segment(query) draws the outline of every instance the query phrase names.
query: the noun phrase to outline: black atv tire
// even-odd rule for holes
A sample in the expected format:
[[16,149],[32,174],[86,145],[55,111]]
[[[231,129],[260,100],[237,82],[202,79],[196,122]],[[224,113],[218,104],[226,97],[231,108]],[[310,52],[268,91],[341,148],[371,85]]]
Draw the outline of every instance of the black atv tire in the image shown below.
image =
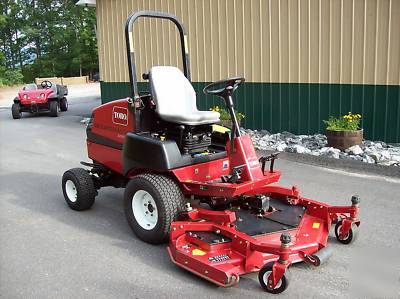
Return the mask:
[[21,118],[20,105],[16,103],[15,102],[12,106],[11,111],[12,109],[12,115],[13,119],[19,119]]
[[126,217],[129,224],[135,235],[145,242],[153,244],[160,244],[168,241],[171,223],[177,218],[179,212],[184,209],[185,200],[182,192],[177,183],[170,178],[163,175],[153,174],[141,174],[130,180],[126,187],[124,195],[124,208]]
[[67,98],[63,97],[60,101],[60,109],[63,113],[64,112],[68,110],[68,103]]
[[58,107],[59,109],[58,105],[59,106],[57,101],[53,100],[54,101],[51,101],[49,105],[50,105],[50,116],[54,117],[58,117],[58,111],[59,113]]
[[74,168],[67,171],[63,174],[62,181],[62,187],[64,198],[70,208],[77,211],[80,211],[88,209],[93,205],[97,192],[92,178],[88,171],[82,168]]

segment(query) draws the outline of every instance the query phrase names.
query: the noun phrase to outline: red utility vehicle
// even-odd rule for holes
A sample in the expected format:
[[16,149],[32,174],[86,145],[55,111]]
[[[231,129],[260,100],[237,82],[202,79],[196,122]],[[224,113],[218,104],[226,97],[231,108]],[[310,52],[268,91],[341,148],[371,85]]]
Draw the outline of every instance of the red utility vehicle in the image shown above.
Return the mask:
[[32,84],[28,84],[22,88],[18,93],[18,97],[15,98],[12,107],[12,115],[15,120],[21,118],[21,112],[35,113],[48,111],[50,115],[57,118],[59,111],[68,111],[68,106],[67,97],[68,91],[67,86],[55,84],[45,79],[40,85]]
[[[336,237],[340,243],[347,244],[353,241],[359,224],[359,197],[353,195],[350,206],[334,206],[303,197],[297,187],[284,187],[274,184],[279,180],[281,173],[273,167],[277,154],[259,158],[249,136],[241,135],[234,111],[233,93],[244,82],[244,78],[236,77],[213,83],[203,89],[206,94],[218,96],[224,100],[232,118],[232,128],[230,135],[213,131],[213,125],[219,122],[219,114],[211,111],[198,111],[196,105],[196,94],[191,84],[186,33],[180,21],[174,15],[148,11],[140,11],[131,15],[126,22],[126,40],[132,97],[113,101],[95,108],[87,130],[87,143],[88,155],[92,163],[80,162],[91,169],[76,168],[65,171],[62,180],[63,194],[68,205],[75,210],[84,210],[91,207],[100,188],[106,186],[125,187],[124,208],[127,220],[133,231],[143,241],[154,244],[162,243],[169,240],[168,251],[172,261],[181,267],[220,286],[228,287],[238,283],[240,275],[259,270],[259,282],[268,293],[280,293],[286,289],[288,281],[284,271],[294,263],[303,261],[318,266],[330,256],[327,244],[330,227],[335,224]],[[138,93],[134,59],[132,25],[140,17],[162,18],[172,21],[179,29],[183,62],[183,74],[178,68],[167,66],[153,66],[142,78],[149,80],[150,92]]]

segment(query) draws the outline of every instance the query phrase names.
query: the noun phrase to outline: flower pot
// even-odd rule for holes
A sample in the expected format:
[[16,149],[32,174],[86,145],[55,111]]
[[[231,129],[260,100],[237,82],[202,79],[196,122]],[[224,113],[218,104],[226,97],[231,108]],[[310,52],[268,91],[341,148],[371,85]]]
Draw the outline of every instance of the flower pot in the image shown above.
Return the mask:
[[333,147],[339,149],[343,151],[348,148],[353,146],[362,144],[363,136],[363,129],[359,129],[361,130],[353,131],[336,131],[326,130],[326,134],[329,147]]
[[[232,121],[230,120],[220,120],[219,126],[220,125],[230,129],[232,128]],[[240,121],[238,121],[239,126],[240,128]]]

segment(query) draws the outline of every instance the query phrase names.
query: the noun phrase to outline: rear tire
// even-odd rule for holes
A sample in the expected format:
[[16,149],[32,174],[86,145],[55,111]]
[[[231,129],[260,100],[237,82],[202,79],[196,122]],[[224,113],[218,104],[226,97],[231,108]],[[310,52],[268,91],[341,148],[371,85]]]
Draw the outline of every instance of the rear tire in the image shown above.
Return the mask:
[[60,109],[63,113],[64,112],[68,110],[68,102],[66,98],[65,97],[61,99],[60,102]]
[[50,116],[55,117],[59,116],[58,115],[58,102],[54,100],[50,102]]
[[62,181],[62,187],[63,193],[65,200],[70,208],[77,211],[80,211],[88,209],[93,205],[97,192],[95,188],[93,180],[91,176],[88,171],[82,168],[74,168],[67,171],[63,174]]
[[151,174],[141,174],[130,180],[126,187],[124,197],[124,208],[126,217],[129,224],[134,233],[142,240],[148,243],[155,244],[160,244],[168,241],[171,223],[177,218],[178,213],[184,209],[185,200],[182,192],[177,184],[171,179],[163,175]]
[[15,102],[12,106],[12,115],[13,119],[19,119],[21,118],[20,105],[16,103]]

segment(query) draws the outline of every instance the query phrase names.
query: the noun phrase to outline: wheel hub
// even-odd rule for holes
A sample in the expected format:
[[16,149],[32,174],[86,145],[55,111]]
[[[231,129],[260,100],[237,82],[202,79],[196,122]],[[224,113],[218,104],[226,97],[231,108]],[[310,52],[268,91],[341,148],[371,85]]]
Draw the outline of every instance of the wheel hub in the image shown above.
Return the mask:
[[270,283],[269,283],[268,279],[272,273],[272,271],[268,271],[264,273],[263,278],[264,282],[268,288],[272,290],[274,289],[278,289],[282,284],[282,280],[279,280],[279,281],[275,287],[276,288],[271,288],[269,287]]
[[76,202],[77,200],[77,195],[78,193],[75,185],[73,181],[69,180],[67,180],[65,184],[65,189],[68,199],[72,202]]
[[147,230],[151,230],[157,225],[158,219],[158,213],[156,204],[152,196],[147,191],[143,190],[137,190],[133,196],[132,201],[132,210],[136,221],[143,229]]

